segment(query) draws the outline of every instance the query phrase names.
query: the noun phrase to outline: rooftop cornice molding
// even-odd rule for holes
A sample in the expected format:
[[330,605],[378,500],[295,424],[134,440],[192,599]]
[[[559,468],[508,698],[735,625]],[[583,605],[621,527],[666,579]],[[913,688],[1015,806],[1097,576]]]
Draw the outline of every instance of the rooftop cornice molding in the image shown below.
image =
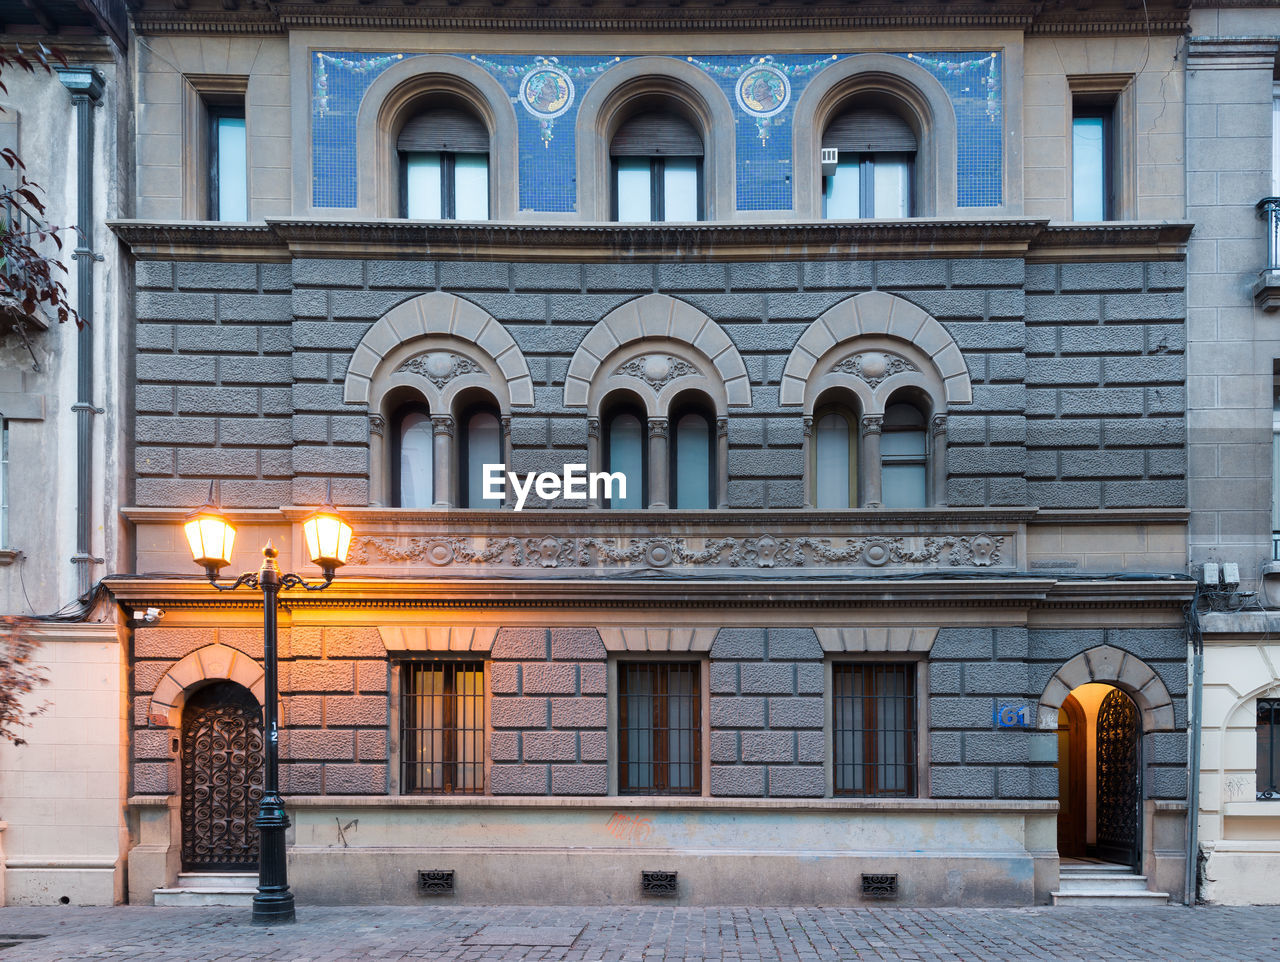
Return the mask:
[[854,258],[1019,257],[1045,261],[1182,259],[1193,224],[1152,222],[1057,225],[1034,218],[933,219],[802,223],[708,223],[692,225],[540,224],[519,222],[466,224],[384,220],[376,221],[270,218],[263,224],[113,220],[108,224],[139,260],[251,260],[284,261],[294,257],[367,257],[415,259],[614,262],[645,261],[821,260]]
[[291,0],[181,0],[132,0],[134,21],[141,33],[278,33],[293,29],[417,28],[444,31],[507,31],[542,32],[591,31],[604,33],[804,30],[817,31],[898,28],[939,29],[1015,29],[1038,35],[1178,34],[1188,29],[1186,0],[1150,0],[1144,16],[1123,0],[920,0],[912,4],[834,0],[751,0],[672,0],[664,4],[626,4],[613,0],[454,0],[446,6],[410,3],[405,0],[351,0],[301,2]]

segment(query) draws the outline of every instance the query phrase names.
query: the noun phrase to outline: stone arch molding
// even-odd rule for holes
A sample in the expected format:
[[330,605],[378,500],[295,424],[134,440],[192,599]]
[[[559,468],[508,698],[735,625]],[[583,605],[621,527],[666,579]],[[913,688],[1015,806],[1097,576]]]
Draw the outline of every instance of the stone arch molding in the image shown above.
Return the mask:
[[[780,392],[780,405],[812,408],[821,387],[843,385],[858,395],[867,414],[882,411],[889,396],[901,387],[916,386],[935,398],[937,414],[946,406],[972,402],[972,382],[959,346],[939,321],[908,300],[881,291],[860,293],[839,303],[817,318],[802,334],[784,366]],[[906,361],[896,373],[891,365],[882,377],[838,371],[845,361],[857,360],[860,350],[877,352]],[[820,378],[832,383],[818,385]]]
[[1039,701],[1037,727],[1043,730],[1056,730],[1058,726],[1058,712],[1069,693],[1081,685],[1091,682],[1108,683],[1124,691],[1133,698],[1142,716],[1142,734],[1175,730],[1175,715],[1171,697],[1165,685],[1153,669],[1137,656],[1109,645],[1101,645],[1085,651],[1066,662],[1050,679]]
[[222,644],[213,644],[201,648],[189,654],[173,666],[156,686],[148,710],[149,724],[165,727],[177,727],[180,722],[181,710],[188,694],[206,682],[227,680],[234,682],[248,689],[261,705],[265,694],[264,670],[256,660],[238,650]]
[[708,391],[717,407],[717,414],[724,415],[726,406],[750,406],[751,398],[750,380],[743,359],[730,338],[714,320],[684,301],[662,294],[649,294],[618,307],[595,325],[576,349],[565,377],[564,407],[585,407],[599,403],[608,391],[622,386],[643,398],[651,416],[665,417],[669,400],[686,386]]
[[371,414],[379,413],[383,398],[396,387],[411,387],[423,396],[433,411],[447,412],[455,395],[468,387],[482,387],[495,395],[501,410],[534,405],[533,386],[526,360],[510,333],[492,316],[468,300],[443,292],[430,292],[404,302],[389,311],[370,328],[353,353],[344,384],[344,402],[368,405]]

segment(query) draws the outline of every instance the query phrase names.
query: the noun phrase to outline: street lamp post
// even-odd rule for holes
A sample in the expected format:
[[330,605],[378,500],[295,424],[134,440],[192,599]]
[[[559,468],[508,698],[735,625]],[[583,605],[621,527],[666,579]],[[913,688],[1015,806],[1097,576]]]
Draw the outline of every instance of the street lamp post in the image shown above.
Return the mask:
[[337,568],[345,563],[353,530],[329,505],[315,512],[304,521],[303,528],[309,556],[323,570],[324,582],[314,585],[295,573],[281,573],[277,563],[278,550],[269,542],[262,550],[263,561],[259,571],[242,573],[231,585],[217,583],[218,572],[230,562],[236,531],[229,521],[210,505],[195,512],[184,525],[194,562],[204,567],[210,584],[222,592],[245,586],[262,590],[264,611],[264,725],[266,738],[264,789],[255,823],[259,831],[259,884],[253,900],[252,923],[261,925],[295,921],[294,895],[289,891],[285,850],[285,831],[290,824],[279,789],[277,604],[280,591],[298,587],[312,592],[330,586]]

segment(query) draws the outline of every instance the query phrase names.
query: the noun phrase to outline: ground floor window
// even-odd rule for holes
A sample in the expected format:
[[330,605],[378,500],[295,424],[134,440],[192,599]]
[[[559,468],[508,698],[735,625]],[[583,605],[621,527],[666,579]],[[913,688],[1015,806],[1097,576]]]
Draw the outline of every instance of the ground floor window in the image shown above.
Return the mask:
[[403,668],[401,694],[401,786],[405,793],[479,793],[484,791],[484,748],[485,720],[483,662],[443,661],[408,662]]
[[695,662],[682,663],[620,663],[618,667],[619,721],[619,791],[623,794],[701,794],[701,746],[700,665]]
[[1258,699],[1257,706],[1257,798],[1261,800],[1280,800],[1280,698]]
[[845,796],[879,796],[914,797],[917,793],[917,737],[916,667],[914,663],[856,663],[832,665],[834,794]]

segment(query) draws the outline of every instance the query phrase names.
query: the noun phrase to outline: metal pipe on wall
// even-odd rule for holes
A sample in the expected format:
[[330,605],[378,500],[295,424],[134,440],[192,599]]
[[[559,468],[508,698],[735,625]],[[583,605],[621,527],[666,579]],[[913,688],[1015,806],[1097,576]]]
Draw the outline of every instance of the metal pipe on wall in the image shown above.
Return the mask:
[[80,318],[77,342],[77,399],[72,409],[77,414],[77,464],[76,551],[71,560],[77,567],[77,596],[84,599],[93,583],[91,565],[103,561],[92,556],[92,416],[105,412],[93,404],[94,378],[94,287],[94,266],[103,256],[94,252],[91,245],[94,230],[93,179],[93,107],[100,104],[105,85],[102,73],[91,67],[58,68],[59,79],[70,92],[72,103],[76,110],[77,137],[77,245],[72,255],[77,262],[77,312]]

